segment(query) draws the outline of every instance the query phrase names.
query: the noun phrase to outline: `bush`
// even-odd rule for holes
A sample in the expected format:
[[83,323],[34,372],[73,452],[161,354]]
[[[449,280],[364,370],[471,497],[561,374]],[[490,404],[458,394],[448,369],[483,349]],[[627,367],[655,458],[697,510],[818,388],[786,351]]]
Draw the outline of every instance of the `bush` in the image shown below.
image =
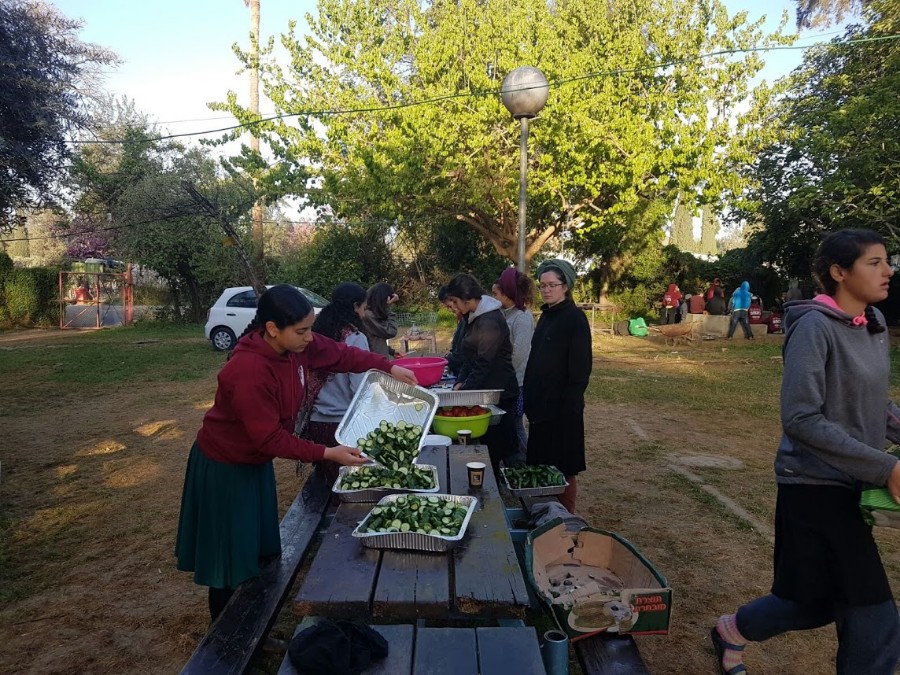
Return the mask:
[[4,286],[6,277],[14,266],[12,259],[5,251],[0,251],[0,323],[7,323],[9,319],[4,296]]
[[6,274],[3,286],[3,297],[6,319],[14,325],[27,326],[41,325],[46,326],[58,323],[59,313],[57,293],[58,273],[54,270],[43,268],[29,268],[27,269],[12,269]]

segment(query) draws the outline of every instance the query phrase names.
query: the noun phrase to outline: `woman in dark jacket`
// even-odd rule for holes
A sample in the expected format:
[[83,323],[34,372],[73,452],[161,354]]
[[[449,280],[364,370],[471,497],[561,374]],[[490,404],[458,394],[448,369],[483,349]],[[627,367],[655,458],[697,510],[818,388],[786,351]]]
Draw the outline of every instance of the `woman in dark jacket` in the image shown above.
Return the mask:
[[490,427],[483,439],[488,447],[495,478],[498,474],[500,461],[514,453],[517,442],[514,424],[515,411],[518,394],[518,385],[512,362],[512,347],[507,323],[501,311],[501,303],[485,293],[478,282],[468,274],[457,274],[446,286],[447,301],[458,312],[465,316],[466,328],[462,343],[463,362],[459,372],[455,389],[470,390],[503,389],[498,406],[507,412],[498,424]]
[[369,348],[371,352],[391,357],[396,355],[395,350],[388,345],[387,340],[396,337],[398,330],[395,313],[390,308],[400,299],[389,284],[381,282],[369,288],[367,292],[366,303],[366,310],[362,318],[363,331],[369,341]]
[[553,259],[543,262],[538,270],[539,287],[544,304],[535,331],[523,383],[525,411],[530,423],[526,463],[555,465],[566,477],[569,486],[559,500],[569,511],[574,513],[577,492],[576,475],[585,469],[584,419],[584,395],[592,370],[592,341],[590,327],[584,312],[575,305],[571,297],[575,274],[571,264],[564,260]]

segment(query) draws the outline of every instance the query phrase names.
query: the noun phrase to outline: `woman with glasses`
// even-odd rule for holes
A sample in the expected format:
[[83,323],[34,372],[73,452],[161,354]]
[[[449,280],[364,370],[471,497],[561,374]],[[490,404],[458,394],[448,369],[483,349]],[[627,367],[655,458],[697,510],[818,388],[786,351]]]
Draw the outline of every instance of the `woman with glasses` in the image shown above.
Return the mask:
[[550,259],[541,264],[538,270],[539,289],[544,305],[533,336],[531,350],[524,377],[524,405],[529,424],[527,463],[533,465],[547,464],[555,466],[564,474],[569,485],[559,499],[568,511],[575,513],[577,488],[576,475],[586,468],[583,418],[584,398],[592,367],[592,341],[590,327],[584,312],[574,304],[570,293],[575,281],[574,267],[564,259]]

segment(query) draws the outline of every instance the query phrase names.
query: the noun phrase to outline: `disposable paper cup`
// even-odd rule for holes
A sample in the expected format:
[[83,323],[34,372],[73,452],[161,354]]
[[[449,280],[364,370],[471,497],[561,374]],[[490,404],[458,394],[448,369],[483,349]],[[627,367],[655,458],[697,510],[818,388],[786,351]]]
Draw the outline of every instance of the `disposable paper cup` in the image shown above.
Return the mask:
[[469,486],[475,488],[479,488],[483,486],[484,478],[485,464],[481,462],[470,462],[466,464],[468,475]]
[[459,444],[464,445],[468,445],[471,439],[472,431],[467,429],[461,429],[457,431],[457,440]]

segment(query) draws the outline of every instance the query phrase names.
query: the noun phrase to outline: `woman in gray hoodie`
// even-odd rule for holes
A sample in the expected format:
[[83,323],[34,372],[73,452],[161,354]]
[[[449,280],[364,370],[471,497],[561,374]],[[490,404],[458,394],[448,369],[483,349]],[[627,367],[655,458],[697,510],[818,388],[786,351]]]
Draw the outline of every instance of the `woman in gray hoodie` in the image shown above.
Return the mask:
[[528,437],[524,425],[523,379],[531,348],[531,343],[534,331],[534,319],[529,309],[534,301],[534,284],[530,277],[509,266],[492,286],[492,294],[501,304],[501,311],[508,325],[512,347],[512,364],[515,371],[519,389],[514,421],[518,443],[517,451],[504,461],[508,466],[523,465],[526,459]]
[[813,269],[823,292],[812,300],[787,302],[785,320],[784,371],[781,395],[782,438],[775,459],[777,490],[775,521],[774,577],[771,593],[741,606],[735,614],[722,615],[710,633],[722,673],[729,675],[747,672],[741,660],[745,643],[763,641],[782,633],[836,624],[839,646],[836,659],[837,674],[887,675],[894,672],[900,653],[900,625],[898,613],[870,527],[864,522],[859,506],[861,488],[885,485],[894,499],[900,502],[900,467],[896,458],[884,451],[885,441],[900,442],[900,409],[889,400],[890,343],[882,314],[871,305],[887,298],[891,270],[883,237],[869,230],[842,230],[826,236],[817,253]]

